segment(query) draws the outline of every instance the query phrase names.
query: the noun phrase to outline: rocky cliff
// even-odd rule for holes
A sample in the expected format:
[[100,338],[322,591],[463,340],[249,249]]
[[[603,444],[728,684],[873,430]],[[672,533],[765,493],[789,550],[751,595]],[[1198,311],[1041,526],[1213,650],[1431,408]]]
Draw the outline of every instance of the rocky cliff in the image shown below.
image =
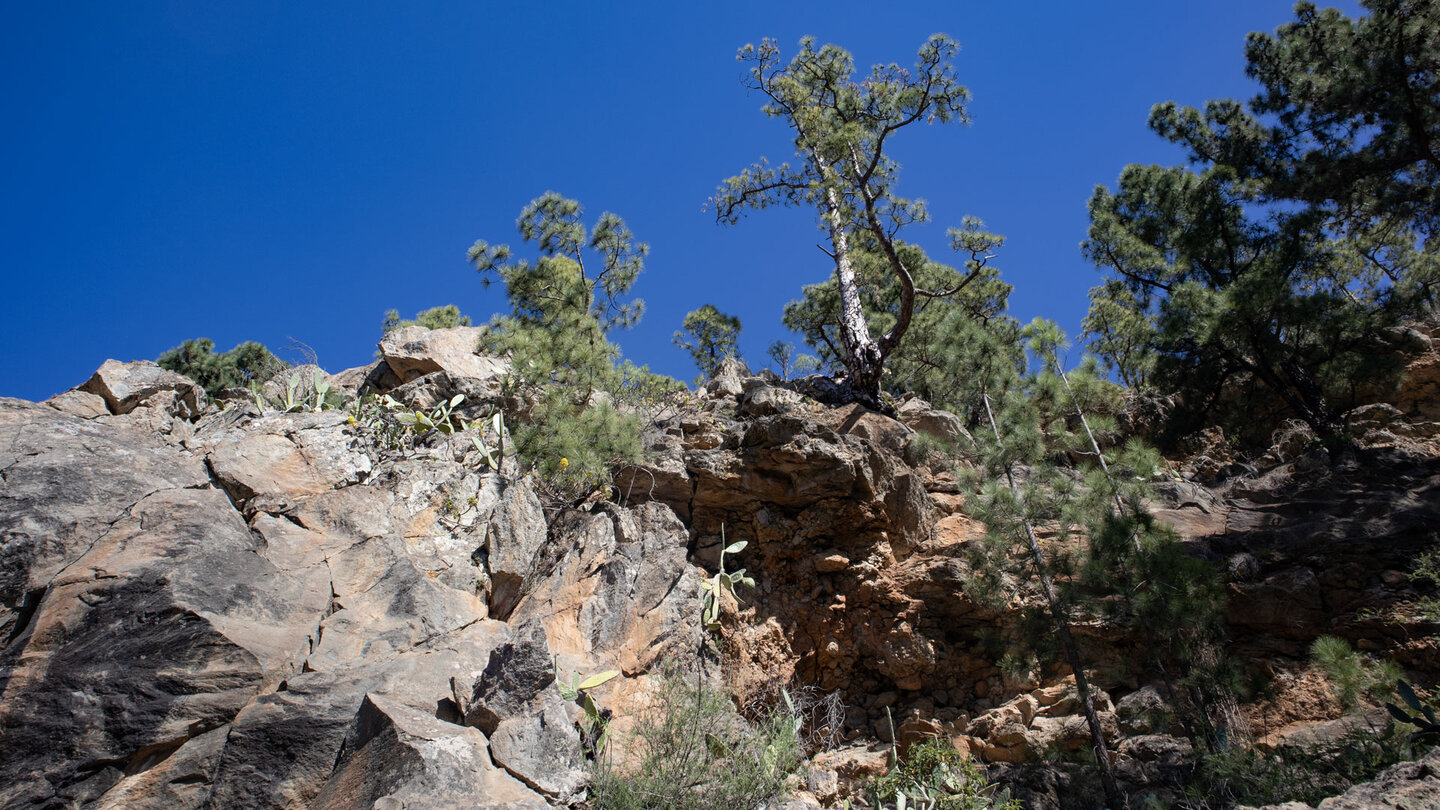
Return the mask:
[[[109,362],[83,385],[40,404],[0,399],[0,808],[155,808],[548,807],[582,802],[586,784],[577,706],[560,699],[556,673],[621,672],[596,693],[623,729],[661,663],[681,663],[725,682],[741,704],[798,685],[838,694],[848,709],[834,734],[852,745],[817,757],[806,797],[824,802],[884,764],[864,743],[899,732],[903,742],[936,735],[988,763],[1023,763],[1084,742],[1075,700],[1062,671],[1020,682],[1000,672],[981,637],[1005,617],[965,596],[960,550],[979,533],[950,471],[908,464],[905,449],[917,433],[962,436],[959,419],[911,399],[891,419],[855,406],[828,407],[822,381],[793,386],[728,365],[692,402],[660,414],[647,433],[647,461],[618,472],[609,498],[559,505],[509,465],[490,471],[459,436],[437,437],[401,452],[378,446],[344,410],[268,412],[243,398],[212,404],[193,382],[148,363]],[[1440,461],[1409,445],[1373,450],[1344,466],[1299,452],[1213,487],[1180,477],[1158,489],[1157,507],[1197,553],[1226,567],[1235,653],[1276,685],[1272,703],[1250,710],[1257,736],[1337,715],[1335,707],[1302,700],[1305,645],[1328,632],[1394,657],[1421,679],[1439,674],[1432,627],[1404,611],[1416,594],[1409,562],[1438,543]],[[380,363],[330,377],[334,390],[382,392],[427,409],[460,393],[476,418],[500,402],[504,362],[473,355],[474,330],[409,328],[386,337]],[[1184,746],[1142,719],[1154,693],[1143,672],[1108,682],[1103,712],[1131,785],[1148,785]],[[715,569],[722,539],[750,541],[740,560],[757,582],[727,607],[717,644],[699,624],[700,581]],[[1096,629],[1086,637],[1098,659],[1125,657],[1127,641]],[[1054,779],[1027,792],[1035,806],[1061,801]]]

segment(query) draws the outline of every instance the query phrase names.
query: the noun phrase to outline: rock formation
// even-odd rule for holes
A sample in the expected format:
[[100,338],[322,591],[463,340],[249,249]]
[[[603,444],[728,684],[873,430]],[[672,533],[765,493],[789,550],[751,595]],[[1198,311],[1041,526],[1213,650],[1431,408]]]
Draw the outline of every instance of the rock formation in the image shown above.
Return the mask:
[[[693,403],[652,426],[645,462],[618,471],[610,497],[575,507],[550,503],[510,463],[501,475],[479,464],[459,437],[441,437],[401,453],[378,448],[346,410],[263,412],[243,397],[211,404],[198,385],[149,363],[107,363],[87,382],[46,402],[0,401],[0,808],[453,808],[565,806],[583,800],[586,781],[576,706],[559,697],[556,674],[621,671],[596,697],[615,711],[619,730],[662,664],[691,660],[717,678],[715,645],[699,626],[700,580],[715,569],[721,542],[749,541],[738,561],[757,581],[726,606],[718,646],[725,681],[741,705],[795,685],[838,693],[849,708],[839,734],[854,742],[941,736],[986,763],[1017,764],[1085,744],[1072,681],[1059,671],[1029,683],[1001,673],[981,637],[1005,617],[965,596],[960,550],[984,529],[968,518],[953,473],[905,461],[914,434],[964,437],[959,419],[913,398],[901,403],[895,420],[855,406],[826,406],[823,380],[788,385],[728,363]],[[1227,571],[1235,654],[1285,687],[1314,636],[1330,632],[1391,656],[1421,678],[1440,674],[1430,626],[1394,613],[1416,594],[1407,565],[1438,542],[1440,461],[1396,447],[1335,467],[1302,452],[1215,488],[1179,478],[1157,489],[1157,513]],[[403,329],[387,335],[378,364],[333,376],[333,390],[385,392],[425,410],[461,392],[473,419],[500,402],[504,362],[473,355],[474,329]],[[1098,701],[1131,783],[1161,782],[1189,748],[1154,718],[1155,689],[1137,672]],[[874,770],[864,754],[818,758],[807,785],[827,801]],[[1099,660],[1125,656],[1126,638],[1087,640]],[[1276,710],[1276,727],[1319,718]],[[1037,807],[1058,800],[1052,786],[1029,792]]]

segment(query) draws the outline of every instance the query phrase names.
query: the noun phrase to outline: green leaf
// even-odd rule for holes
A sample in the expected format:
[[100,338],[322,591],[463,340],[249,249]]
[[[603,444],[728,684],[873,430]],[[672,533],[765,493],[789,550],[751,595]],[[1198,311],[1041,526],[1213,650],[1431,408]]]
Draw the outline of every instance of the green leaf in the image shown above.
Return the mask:
[[620,674],[618,670],[608,670],[590,676],[580,683],[578,687],[582,691],[597,687],[616,677]]
[[724,549],[724,554],[735,554],[742,550],[748,545],[748,541],[742,540],[731,544]]
[[1407,705],[1416,711],[1423,711],[1423,705],[1409,683],[1404,680],[1399,680],[1396,686],[1398,692]]

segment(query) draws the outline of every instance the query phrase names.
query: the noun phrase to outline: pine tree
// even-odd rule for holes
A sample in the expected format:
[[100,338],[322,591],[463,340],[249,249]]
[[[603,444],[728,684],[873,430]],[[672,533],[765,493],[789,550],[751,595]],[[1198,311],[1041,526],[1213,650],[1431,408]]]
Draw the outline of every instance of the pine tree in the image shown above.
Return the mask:
[[1241,180],[1257,182],[1266,198],[1309,208],[1325,219],[1326,230],[1358,245],[1358,267],[1367,283],[1382,283],[1425,300],[1433,309],[1440,270],[1440,145],[1440,5],[1432,0],[1367,0],[1361,3],[1371,14],[1352,20],[1335,8],[1320,10],[1307,1],[1295,5],[1296,20],[1271,33],[1251,33],[1246,44],[1247,75],[1258,82],[1262,90],[1245,105],[1231,99],[1210,101],[1202,111],[1166,102],[1151,112],[1151,127],[1160,135],[1187,148],[1194,163],[1229,166]]
[[1075,468],[1084,477],[1061,504],[1060,526],[1078,526],[1086,542],[1077,560],[1078,571],[1064,583],[1082,611],[1100,616],[1114,629],[1142,637],[1146,668],[1159,676],[1164,694],[1196,746],[1224,747],[1223,729],[1233,710],[1234,671],[1224,655],[1224,593],[1218,574],[1207,562],[1184,553],[1174,532],[1156,521],[1144,505],[1150,482],[1163,463],[1156,451],[1135,439],[1114,453],[1101,445],[1113,431],[1113,421],[1106,414],[1119,408],[1117,388],[1098,374],[1093,358],[1086,358],[1079,367],[1067,373],[1058,352],[1065,347],[1064,334],[1055,323],[1037,319],[1024,329],[1030,353],[1040,361],[1041,369],[1030,379],[1031,398],[1048,426],[1046,443],[1082,460]]
[[[1118,367],[1135,367],[1114,352],[1138,334],[1144,341],[1142,352],[1154,356],[1153,385],[1181,393],[1193,427],[1201,420],[1227,416],[1221,404],[1255,383],[1333,447],[1343,431],[1340,417],[1363,384],[1385,378],[1399,362],[1387,332],[1409,310],[1390,288],[1359,289],[1351,281],[1347,252],[1323,230],[1324,221],[1312,210],[1271,210],[1264,220],[1250,214],[1247,207],[1264,204],[1254,185],[1240,181],[1228,167],[1213,166],[1198,174],[1187,169],[1132,165],[1124,169],[1116,192],[1099,187],[1090,201],[1091,227],[1084,249],[1093,262],[1114,274],[1093,301],[1089,323],[1101,326],[1103,341],[1091,344]],[[1253,424],[1265,401],[1250,399],[1228,413]]]
[[[782,67],[779,49],[771,39],[741,49],[738,59],[750,66],[748,86],[770,100],[763,109],[767,115],[785,119],[794,131],[794,144],[799,164],[774,166],[763,160],[724,182],[712,200],[718,221],[733,225],[746,210],[777,204],[813,206],[830,241],[838,299],[838,355],[857,398],[869,406],[881,409],[882,367],[909,330],[918,299],[952,296],[963,284],[948,289],[924,288],[916,281],[917,270],[902,255],[897,233],[906,226],[927,220],[924,204],[895,194],[898,165],[886,152],[891,136],[914,123],[964,122],[969,92],[956,79],[952,61],[959,46],[950,38],[936,34],[920,49],[913,73],[897,64],[877,65],[866,80],[855,82],[852,54],[833,44],[816,49],[812,38],[802,39],[799,52]],[[899,289],[894,322],[876,338],[865,316],[856,251],[873,250]]]
[[1393,329],[1402,319],[1433,310],[1440,273],[1440,151],[1440,5],[1428,0],[1369,0],[1370,16],[1351,21],[1335,9],[1318,12],[1309,2],[1296,5],[1297,20],[1272,34],[1252,34],[1246,47],[1247,71],[1263,88],[1248,104],[1218,99],[1201,111],[1166,102],[1151,111],[1150,128],[1188,150],[1192,167],[1127,166],[1115,191],[1098,188],[1090,203],[1092,225],[1084,250],[1110,277],[1091,293],[1090,345],[1128,381],[1180,392],[1189,429],[1214,418],[1238,430],[1271,420],[1259,419],[1272,402],[1302,420],[1332,449],[1344,445],[1341,416],[1354,402],[1355,391],[1387,380],[1399,367]]
[[[988,348],[972,337],[968,365],[979,386],[985,424],[976,432],[980,469],[963,472],[979,489],[968,501],[970,512],[987,526],[984,540],[970,547],[971,593],[1001,604],[1013,595],[1012,581],[1030,581],[1039,597],[1039,609],[1022,609],[1022,627],[1031,629],[1015,639],[1020,646],[1054,658],[1073,673],[1107,801],[1112,807],[1124,805],[1112,772],[1102,724],[1094,705],[1090,676],[1071,628],[1080,612],[1072,589],[1060,587],[1056,582],[1073,574],[1073,555],[1058,552],[1071,527],[1063,517],[1063,505],[1077,496],[1077,481],[1050,462],[1043,428],[1046,421],[1035,398],[1028,396],[1018,367],[992,336]],[[1057,526],[1061,541],[1047,550],[1040,544],[1036,526]],[[1017,649],[1009,657],[1016,661]]]
[[714,305],[707,304],[687,314],[683,323],[683,331],[674,332],[673,340],[676,345],[690,353],[702,374],[707,378],[713,376],[722,361],[728,357],[739,357],[737,340],[741,327],[739,318],[721,313]]
[[648,246],[637,242],[620,217],[605,212],[587,232],[579,203],[549,191],[526,207],[517,223],[523,238],[539,246],[539,260],[512,260],[510,247],[479,241],[469,250],[469,258],[486,280],[502,280],[513,314],[492,319],[481,339],[479,350],[509,356],[512,367],[508,388],[529,405],[524,418],[511,420],[518,455],[565,496],[583,497],[608,480],[610,465],[640,458],[640,425],[635,417],[621,414],[603,393],[621,386],[616,367],[620,352],[607,338],[607,329],[635,324],[644,309],[642,301],[625,299],[642,268]]
[[767,355],[774,367],[773,369],[782,380],[802,377],[819,372],[823,366],[819,358],[806,354],[797,354],[793,342],[776,340],[767,349]]
[[[1011,286],[1000,280],[998,269],[989,264],[990,252],[1004,241],[999,236],[981,231],[979,221],[969,220],[966,230],[951,232],[956,250],[970,253],[964,272],[931,260],[920,247],[897,241],[897,250],[907,266],[915,268],[916,283],[931,289],[957,289],[951,297],[919,299],[915,305],[910,336],[888,357],[883,376],[883,389],[891,393],[914,392],[940,407],[960,413],[979,414],[978,390],[953,353],[967,349],[946,332],[965,320],[1014,344],[1019,327],[1005,312]],[[838,286],[833,276],[828,282],[803,287],[803,298],[785,305],[784,325],[803,335],[825,364],[836,365],[843,363]],[[902,296],[899,284],[887,269],[883,256],[870,249],[854,253],[858,276],[863,282],[861,300],[870,330],[883,333],[897,323]]]

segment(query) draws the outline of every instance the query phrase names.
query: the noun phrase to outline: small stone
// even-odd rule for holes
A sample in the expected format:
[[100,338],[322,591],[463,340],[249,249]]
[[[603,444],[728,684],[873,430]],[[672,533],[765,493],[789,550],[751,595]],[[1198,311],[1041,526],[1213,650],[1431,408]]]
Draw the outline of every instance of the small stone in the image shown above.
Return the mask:
[[849,566],[851,562],[850,558],[837,550],[831,549],[815,556],[814,561],[816,570],[821,573],[831,573],[843,570]]
[[1385,585],[1392,587],[1396,587],[1403,586],[1408,583],[1410,576],[1406,573],[1394,570],[1387,570],[1380,573],[1381,578]]

